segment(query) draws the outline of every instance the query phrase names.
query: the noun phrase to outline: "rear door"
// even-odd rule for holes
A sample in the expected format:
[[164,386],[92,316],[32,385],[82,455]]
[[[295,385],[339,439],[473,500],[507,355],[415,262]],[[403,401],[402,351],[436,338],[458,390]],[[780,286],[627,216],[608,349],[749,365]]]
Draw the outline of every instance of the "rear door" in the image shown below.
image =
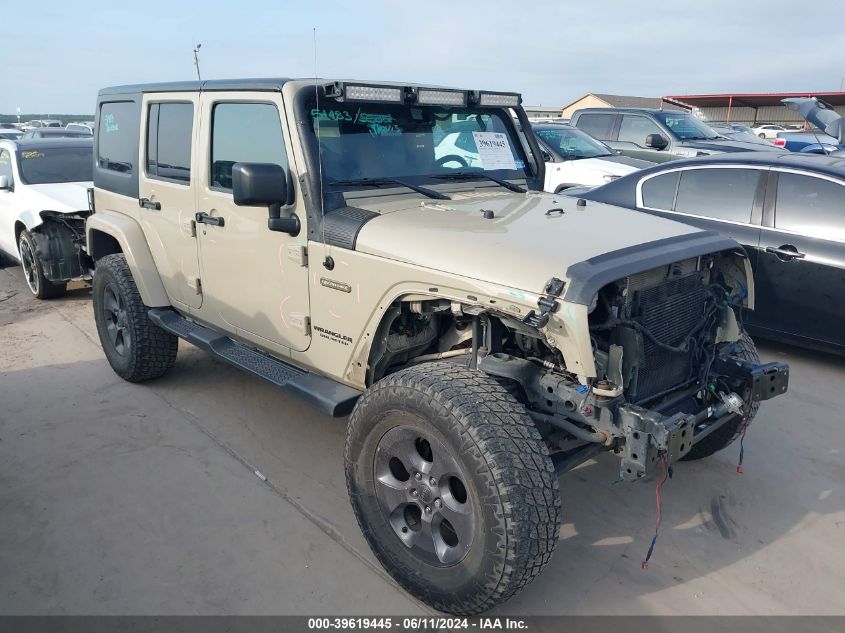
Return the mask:
[[14,203],[15,195],[14,191],[15,183],[11,152],[7,149],[0,149],[0,176],[7,176],[11,185],[11,189],[0,190],[0,249],[11,255],[18,257],[14,236]]
[[170,297],[177,303],[189,308],[200,308],[203,299],[199,275],[199,264],[194,216],[196,211],[195,189],[192,185],[196,178],[193,166],[198,124],[199,97],[197,92],[144,95],[142,106],[142,128],[145,132],[142,138],[143,167],[140,171],[139,190],[141,223],[161,277]]
[[618,115],[612,111],[606,112],[586,112],[578,115],[573,125],[595,138],[602,141],[614,148],[615,136],[615,126]]
[[845,183],[830,178],[785,170],[774,171],[769,190],[774,204],[768,205],[760,245],[758,285],[758,324],[774,333],[805,338],[823,344],[845,345],[845,215]]

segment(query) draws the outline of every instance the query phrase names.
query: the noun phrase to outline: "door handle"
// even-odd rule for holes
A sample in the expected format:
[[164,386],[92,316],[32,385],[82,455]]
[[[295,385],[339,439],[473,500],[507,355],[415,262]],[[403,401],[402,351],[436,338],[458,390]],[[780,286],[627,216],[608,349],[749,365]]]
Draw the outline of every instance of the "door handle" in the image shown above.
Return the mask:
[[222,227],[226,224],[224,218],[220,217],[215,217],[211,216],[204,212],[198,212],[195,216],[196,222],[209,225]]
[[148,198],[140,198],[138,201],[140,207],[152,210],[157,210],[155,211],[161,210],[161,204],[156,201],[152,201]]
[[797,259],[803,259],[807,256],[804,253],[797,251],[794,246],[788,245],[783,245],[779,247],[766,247],[765,250],[767,253],[771,253],[775,255],[781,260],[786,261]]

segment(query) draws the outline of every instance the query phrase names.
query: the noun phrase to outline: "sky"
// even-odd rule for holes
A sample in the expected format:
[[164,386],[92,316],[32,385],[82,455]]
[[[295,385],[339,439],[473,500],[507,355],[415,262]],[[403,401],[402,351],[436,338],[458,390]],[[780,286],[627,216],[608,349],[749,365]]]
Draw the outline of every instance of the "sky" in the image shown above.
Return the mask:
[[103,3],[39,1],[37,12],[25,2],[4,3],[0,33],[6,53],[0,68],[0,114],[14,114],[17,107],[26,113],[93,113],[98,88],[118,84],[182,80],[196,78],[191,49],[199,42],[202,78],[313,77],[315,72],[314,29],[317,41],[316,69],[319,77],[382,80],[521,92],[526,105],[564,105],[589,92],[650,96],[736,92],[836,91],[845,79],[845,0],[747,0],[665,1],[601,0],[465,1],[383,2],[367,0],[302,2],[153,0]]

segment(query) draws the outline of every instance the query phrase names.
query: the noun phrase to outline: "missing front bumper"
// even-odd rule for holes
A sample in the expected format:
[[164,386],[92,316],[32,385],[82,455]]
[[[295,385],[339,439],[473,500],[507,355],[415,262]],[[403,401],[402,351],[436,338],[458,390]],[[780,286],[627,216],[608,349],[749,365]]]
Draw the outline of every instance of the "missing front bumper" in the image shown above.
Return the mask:
[[[707,406],[696,414],[678,413],[666,416],[656,411],[629,404],[620,405],[618,412],[619,425],[625,435],[625,454],[621,462],[620,472],[622,480],[636,480],[646,477],[657,467],[659,454],[664,453],[669,464],[687,455],[694,445],[723,426],[736,420],[739,414],[728,410],[726,406],[720,403],[714,406]],[[715,371],[727,380],[731,386],[741,396],[747,414],[753,404],[781,395],[788,390],[789,366],[783,363],[771,363],[759,365],[731,358],[719,359]]]

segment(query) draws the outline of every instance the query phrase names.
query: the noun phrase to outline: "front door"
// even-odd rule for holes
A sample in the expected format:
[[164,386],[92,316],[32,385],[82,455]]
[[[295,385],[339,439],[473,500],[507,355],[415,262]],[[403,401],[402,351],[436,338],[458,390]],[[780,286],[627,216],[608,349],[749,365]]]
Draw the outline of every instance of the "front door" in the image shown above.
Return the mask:
[[305,351],[310,343],[308,272],[305,258],[306,230],[304,213],[299,213],[303,226],[297,237],[268,230],[268,208],[264,206],[238,206],[234,204],[232,192],[232,165],[237,162],[274,163],[295,174],[286,136],[287,130],[280,94],[267,92],[267,99],[256,99],[255,94],[217,93],[202,94],[201,103],[203,125],[201,146],[208,148],[200,161],[197,211],[223,224],[198,223],[203,296],[202,318],[261,346]]
[[190,308],[199,308],[202,302],[197,245],[193,220],[196,206],[194,182],[196,178],[192,155],[198,131],[199,98],[197,93],[168,93],[166,99],[145,96],[143,102],[142,129],[146,129],[143,167],[140,171],[139,186],[139,217],[152,254],[168,294],[175,304]]
[[776,195],[773,217],[765,218],[769,228],[763,228],[758,263],[756,324],[773,332],[809,339],[819,343],[845,344],[845,254],[845,217],[845,186],[837,182],[804,174],[779,172],[777,176]]
[[[622,150],[623,154],[630,157],[656,162],[665,162],[674,158],[671,152],[671,137],[664,130],[648,117],[637,114],[623,114],[620,122],[618,136],[615,147]],[[662,136],[669,142],[670,146],[660,150],[646,146],[647,137],[653,134],[658,134]]]

